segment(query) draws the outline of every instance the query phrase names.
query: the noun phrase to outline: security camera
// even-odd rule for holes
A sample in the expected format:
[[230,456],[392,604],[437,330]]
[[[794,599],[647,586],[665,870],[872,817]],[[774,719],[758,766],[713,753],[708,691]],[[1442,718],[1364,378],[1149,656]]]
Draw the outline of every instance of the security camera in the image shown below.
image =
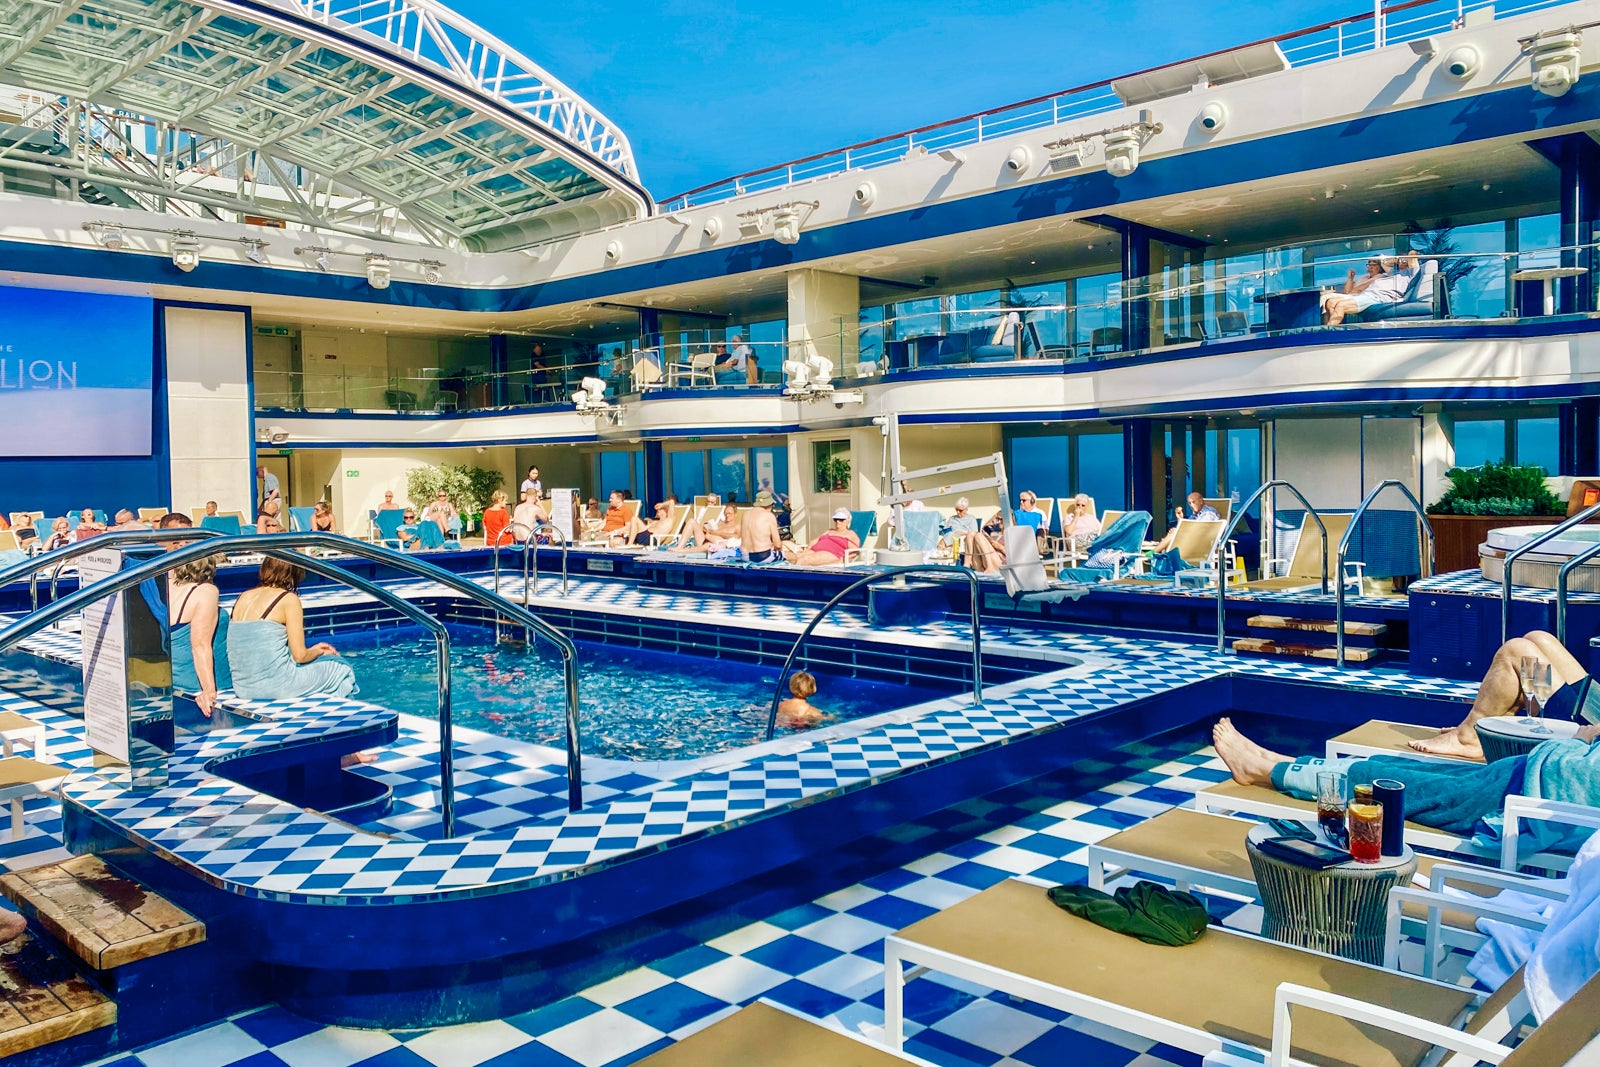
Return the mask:
[[1564,96],[1579,79],[1581,55],[1581,32],[1576,29],[1538,36],[1530,45],[1532,64],[1532,87],[1541,94],[1552,97]]
[[1132,174],[1139,167],[1140,157],[1140,144],[1137,131],[1129,129],[1114,132],[1105,136],[1104,147],[1107,172],[1116,178],[1123,178]]
[[1005,160],[1005,165],[1007,169],[1015,173],[1025,172],[1031,166],[1033,155],[1032,151],[1027,145],[1018,145],[1009,152]]
[[702,226],[702,232],[705,238],[712,241],[716,240],[721,236],[723,228],[722,220],[718,217],[713,216],[707,219]]
[[1213,133],[1222,129],[1226,124],[1228,117],[1227,107],[1222,103],[1213,101],[1205,105],[1199,113],[1198,121],[1201,129],[1208,133]]
[[876,188],[874,183],[866,180],[855,188],[853,195],[854,202],[864,208],[870,208],[876,199]]
[[619,261],[623,251],[623,247],[621,241],[611,241],[606,245],[604,254],[605,258],[608,263],[615,263]]
[[801,218],[799,211],[790,207],[777,209],[773,214],[772,236],[778,243],[792,245],[798,242],[800,236]]
[[1444,59],[1444,69],[1447,75],[1454,79],[1465,81],[1477,74],[1481,66],[1481,54],[1473,45],[1461,45],[1449,52]]

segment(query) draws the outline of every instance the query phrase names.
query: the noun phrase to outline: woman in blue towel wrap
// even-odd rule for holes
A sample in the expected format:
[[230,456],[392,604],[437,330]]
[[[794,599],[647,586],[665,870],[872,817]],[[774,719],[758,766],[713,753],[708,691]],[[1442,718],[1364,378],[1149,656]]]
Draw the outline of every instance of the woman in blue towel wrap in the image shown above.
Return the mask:
[[306,571],[278,558],[267,558],[261,565],[257,586],[241,594],[233,607],[227,640],[227,653],[235,693],[249,699],[276,700],[315,695],[349,696],[358,691],[353,671],[330,644],[320,642],[309,647],[305,645],[303,607],[296,591]]
[[226,556],[211,556],[185,564],[175,569],[169,577],[168,603],[172,605],[170,653],[174,690],[194,695],[196,704],[206,717],[212,716],[218,690],[232,687],[227,651],[228,617],[219,611],[219,592],[214,580],[218,565]]

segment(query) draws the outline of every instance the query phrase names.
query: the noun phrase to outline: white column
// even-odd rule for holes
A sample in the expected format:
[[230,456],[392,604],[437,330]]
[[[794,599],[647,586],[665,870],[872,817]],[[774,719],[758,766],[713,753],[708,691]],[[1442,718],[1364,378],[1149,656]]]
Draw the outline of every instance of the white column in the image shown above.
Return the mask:
[[169,307],[164,312],[171,500],[163,502],[182,513],[216,499],[222,510],[254,515],[254,472],[252,468],[254,417],[250,406],[246,331],[247,318],[243,311]]
[[858,323],[860,303],[858,278],[852,275],[805,269],[788,274],[787,338],[790,343],[788,358],[803,358],[812,351],[834,362],[836,376],[853,376],[859,353]]
[[1454,417],[1446,412],[1432,412],[1422,415],[1422,487],[1421,499],[1425,507],[1440,498],[1449,487],[1449,481],[1444,474],[1455,465],[1453,440],[1454,430]]

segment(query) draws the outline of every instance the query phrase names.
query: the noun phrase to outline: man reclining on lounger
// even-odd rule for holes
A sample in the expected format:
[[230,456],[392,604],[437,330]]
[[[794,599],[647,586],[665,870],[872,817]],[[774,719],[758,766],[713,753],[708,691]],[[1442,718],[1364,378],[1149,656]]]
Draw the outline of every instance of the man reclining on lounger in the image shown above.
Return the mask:
[[1345,757],[1328,759],[1306,756],[1295,758],[1268,750],[1244,737],[1225,717],[1213,729],[1213,744],[1235,780],[1242,785],[1269,787],[1303,800],[1315,799],[1317,772],[1343,771],[1352,783],[1384,778],[1404,783],[1406,819],[1464,837],[1498,838],[1498,817],[1507,796],[1515,794],[1588,806],[1600,806],[1600,746],[1591,744],[1600,734],[1600,725],[1582,727],[1575,737],[1543,742],[1530,752],[1486,764],[1425,761],[1402,756]]
[[1475,727],[1485,717],[1513,714],[1523,708],[1524,700],[1520,679],[1521,659],[1531,657],[1551,666],[1554,690],[1542,709],[1546,718],[1575,721],[1589,694],[1590,678],[1579,663],[1551,633],[1535,630],[1522,637],[1509,639],[1497,651],[1481,683],[1470,712],[1460,724],[1442,730],[1437,737],[1411,742],[1410,747],[1418,752],[1480,760],[1484,757]]

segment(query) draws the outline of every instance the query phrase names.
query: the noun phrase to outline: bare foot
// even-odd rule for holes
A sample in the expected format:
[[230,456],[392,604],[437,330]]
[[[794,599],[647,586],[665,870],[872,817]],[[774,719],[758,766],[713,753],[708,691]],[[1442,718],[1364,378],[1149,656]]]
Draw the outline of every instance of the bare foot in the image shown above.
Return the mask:
[[1409,742],[1408,747],[1415,751],[1427,754],[1482,761],[1484,757],[1481,747],[1474,733],[1469,741],[1463,741],[1457,728],[1450,728],[1433,737]]
[[1213,731],[1213,744],[1219,756],[1228,767],[1237,783],[1248,786],[1271,785],[1271,771],[1277,764],[1290,761],[1288,757],[1267,750],[1246,738],[1233,726],[1229,718],[1221,718]]
[[374,754],[366,752],[355,752],[341,757],[341,768],[347,768],[376,762],[379,757]]
[[0,911],[0,945],[6,944],[14,940],[26,932],[27,928],[27,921],[23,916],[17,913],[8,911]]

